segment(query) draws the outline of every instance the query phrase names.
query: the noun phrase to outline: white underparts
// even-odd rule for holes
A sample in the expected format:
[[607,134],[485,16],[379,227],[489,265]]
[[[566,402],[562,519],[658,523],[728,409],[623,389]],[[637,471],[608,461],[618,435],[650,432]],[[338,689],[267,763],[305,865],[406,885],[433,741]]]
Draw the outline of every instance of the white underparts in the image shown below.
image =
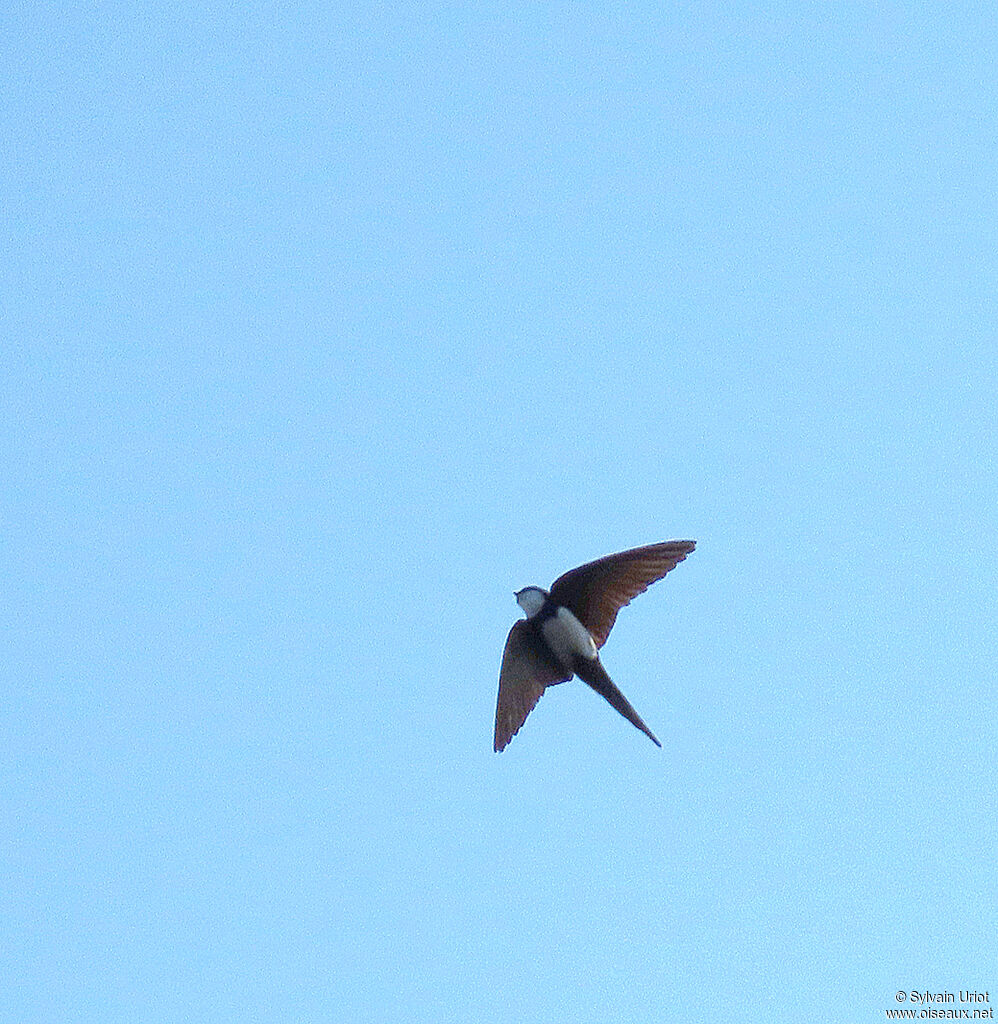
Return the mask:
[[556,615],[544,621],[542,627],[545,640],[561,663],[567,668],[571,668],[575,656],[580,656],[593,661],[598,655],[597,648],[589,632],[569,609],[560,606]]

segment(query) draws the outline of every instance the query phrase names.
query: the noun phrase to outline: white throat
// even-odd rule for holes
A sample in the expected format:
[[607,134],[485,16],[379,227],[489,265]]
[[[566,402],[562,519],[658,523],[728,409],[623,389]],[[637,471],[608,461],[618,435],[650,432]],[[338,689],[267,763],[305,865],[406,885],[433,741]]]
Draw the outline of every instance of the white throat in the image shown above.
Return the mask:
[[526,614],[529,619],[539,613],[548,595],[542,589],[535,587],[527,587],[515,594],[517,602]]

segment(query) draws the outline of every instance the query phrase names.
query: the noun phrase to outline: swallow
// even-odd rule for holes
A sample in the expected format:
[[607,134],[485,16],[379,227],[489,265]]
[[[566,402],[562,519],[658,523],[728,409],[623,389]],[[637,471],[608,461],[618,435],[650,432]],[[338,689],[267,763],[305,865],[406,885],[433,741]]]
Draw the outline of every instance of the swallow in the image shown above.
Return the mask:
[[661,748],[661,744],[610,678],[599,659],[599,649],[605,644],[620,609],[665,575],[695,549],[695,541],[683,540],[649,545],[610,555],[571,570],[558,578],[548,591],[532,585],[514,593],[527,618],[517,621],[509,631],[501,664],[494,736],[494,752],[502,751],[516,734],[546,688],[578,677],[604,698],[615,709]]

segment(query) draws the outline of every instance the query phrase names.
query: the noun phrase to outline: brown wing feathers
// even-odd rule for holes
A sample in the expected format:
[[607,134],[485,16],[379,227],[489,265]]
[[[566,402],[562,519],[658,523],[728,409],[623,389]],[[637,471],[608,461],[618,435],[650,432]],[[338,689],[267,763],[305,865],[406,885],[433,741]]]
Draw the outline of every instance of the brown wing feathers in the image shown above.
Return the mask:
[[514,624],[508,636],[501,665],[494,738],[494,751],[502,751],[518,731],[548,685],[566,681],[570,676],[548,658],[537,646],[533,631],[524,619]]
[[[555,603],[569,608],[592,635],[598,648],[604,644],[614,624],[619,609],[665,575],[695,549],[695,541],[672,541],[633,549],[605,557],[572,570],[559,577],[552,586],[550,594]],[[502,659],[495,725],[494,750],[502,751],[520,728],[546,687],[572,678],[553,661],[527,621],[521,620],[511,628]],[[606,674],[597,660],[594,669],[581,677],[658,745],[657,740]]]
[[604,644],[614,624],[618,611],[655,582],[663,577],[695,548],[695,541],[671,541],[638,548],[605,557],[572,570],[557,579],[550,590],[552,600],[569,608],[591,633],[598,647]]

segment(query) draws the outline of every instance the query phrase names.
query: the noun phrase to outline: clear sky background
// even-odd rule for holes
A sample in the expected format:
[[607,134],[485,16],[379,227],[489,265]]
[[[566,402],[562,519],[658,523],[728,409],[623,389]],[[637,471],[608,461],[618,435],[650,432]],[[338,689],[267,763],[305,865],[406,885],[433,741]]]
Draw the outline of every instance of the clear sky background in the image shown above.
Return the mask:
[[[444,1022],[879,1021],[900,990],[998,990],[997,584],[998,580],[998,84],[994,6],[941,3],[627,4],[195,4],[12,4],[0,14],[2,117],[2,697],[0,701],[0,1020],[15,1022]],[[504,754],[491,752],[498,668],[518,589],[627,546],[689,536],[697,552],[622,613],[603,655],[608,670],[665,746],[660,751],[578,681],[548,692]]]

